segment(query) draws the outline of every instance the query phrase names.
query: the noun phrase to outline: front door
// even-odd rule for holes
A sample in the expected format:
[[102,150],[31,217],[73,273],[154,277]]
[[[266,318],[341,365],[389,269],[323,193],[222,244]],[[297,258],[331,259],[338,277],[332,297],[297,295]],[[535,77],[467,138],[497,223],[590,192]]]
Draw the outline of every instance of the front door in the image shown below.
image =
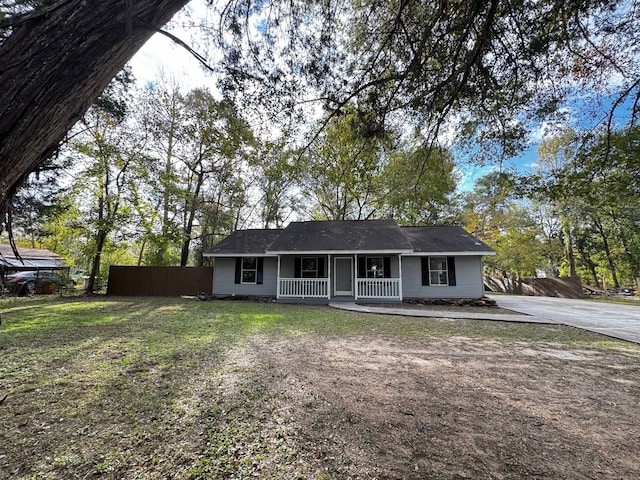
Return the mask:
[[334,261],[334,292],[335,296],[353,296],[353,258],[349,257],[336,257]]

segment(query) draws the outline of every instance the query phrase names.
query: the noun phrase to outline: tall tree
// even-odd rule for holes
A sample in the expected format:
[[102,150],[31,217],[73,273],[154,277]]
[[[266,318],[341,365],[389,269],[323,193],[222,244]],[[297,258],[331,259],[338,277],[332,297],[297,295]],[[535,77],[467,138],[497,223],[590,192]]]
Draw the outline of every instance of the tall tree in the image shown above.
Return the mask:
[[389,152],[387,160],[384,165],[381,183],[385,193],[380,200],[382,215],[394,218],[401,223],[409,225],[422,225],[450,223],[457,215],[453,198],[456,185],[453,156],[447,149],[429,144],[422,136],[418,135],[405,144],[401,144]]
[[[552,177],[561,176],[563,171],[576,161],[581,142],[580,137],[574,129],[566,128],[553,137],[543,140],[537,150],[538,161],[536,166],[537,174],[543,177]],[[550,202],[553,210],[549,213],[557,217],[560,228],[558,234],[564,246],[565,256],[569,269],[569,276],[577,277],[576,261],[574,252],[575,232],[577,218],[575,214],[576,206],[575,202],[565,195],[552,195],[548,190],[544,190],[538,195]]]
[[526,179],[527,183],[533,186],[533,194],[555,206],[555,213],[562,222],[566,241],[575,246],[578,253],[575,264],[576,272],[582,268],[594,283],[599,284],[601,278],[606,278],[616,289],[623,283],[631,283],[638,274],[640,227],[638,208],[640,164],[638,160],[640,151],[640,134],[638,128],[632,124],[614,132],[608,132],[603,128],[586,135],[561,134],[544,142],[539,151],[542,167],[535,176]]
[[[459,133],[497,151],[500,157],[517,154],[532,123],[559,115],[564,101],[577,90],[612,100],[606,128],[611,132],[615,115],[629,106],[626,115],[635,119],[640,112],[640,67],[637,50],[640,19],[635,3],[615,0],[466,1],[364,0],[266,2],[255,0],[231,0],[213,4],[220,14],[218,37],[225,53],[221,65],[229,75],[221,80],[225,88],[245,97],[245,107],[252,104],[250,81],[266,85],[264,105],[279,104],[289,108],[316,97],[332,115],[340,115],[346,105],[356,105],[362,127],[373,133],[404,120],[420,125],[430,141],[436,141],[444,128],[455,124]],[[105,0],[97,3],[82,0],[10,1],[1,3],[0,22],[0,214],[6,213],[10,198],[29,173],[49,157],[73,123],[77,121],[130,56],[184,4],[187,0]]]
[[381,177],[381,169],[385,146],[388,142],[388,138],[363,132],[358,121],[359,116],[352,110],[334,118],[325,131],[317,137],[308,155],[308,164],[304,183],[314,217],[333,220],[342,220],[349,219],[364,220],[376,216],[378,202],[383,193],[380,183]]
[[562,113],[563,103],[579,89],[589,99],[613,98],[610,114],[619,113],[631,104],[626,116],[638,116],[640,103],[640,66],[637,49],[640,20],[635,3],[612,0],[582,0],[569,2],[557,0],[528,1],[492,0],[486,2],[386,0],[295,2],[288,3],[235,0],[221,7],[224,63],[231,75],[223,85],[233,91],[236,87],[243,96],[253,91],[246,85],[257,80],[269,88],[257,91],[272,99],[282,99],[285,107],[304,107],[315,97],[332,115],[340,115],[345,105],[357,105],[362,126],[373,132],[405,120],[420,126],[429,140],[436,141],[445,127],[453,126],[471,142],[474,153],[488,153],[498,159],[516,154],[522,147],[532,124],[555,118]]
[[113,89],[107,89],[96,105],[85,116],[83,123],[85,127],[72,142],[74,152],[79,158],[84,167],[74,180],[74,190],[77,201],[85,206],[85,220],[87,232],[87,253],[90,260],[89,277],[86,292],[90,294],[94,292],[96,279],[100,273],[103,252],[113,231],[124,226],[128,221],[128,204],[133,166],[144,154],[146,139],[134,131],[128,121],[127,92],[131,80],[124,71],[125,75],[117,78],[112,84]]
[[299,181],[302,176],[302,171],[299,152],[290,149],[284,140],[278,141],[267,141],[258,146],[256,153],[249,162],[254,171],[255,179],[253,186],[258,196],[257,208],[259,213],[261,228],[283,228],[289,217],[298,207],[299,202],[295,190],[295,186],[299,185]]
[[196,89],[190,92],[186,99],[186,116],[180,140],[183,144],[181,150],[181,160],[185,168],[183,175],[182,244],[180,265],[185,266],[188,260],[191,243],[194,233],[194,223],[203,199],[202,191],[206,181],[213,181],[223,188],[229,177],[243,168],[243,151],[246,145],[251,143],[253,138],[252,131],[246,122],[242,119],[232,103],[224,100],[217,102],[208,91]]
[[142,95],[143,111],[143,127],[149,134],[149,154],[154,159],[141,173],[141,177],[144,181],[139,189],[137,209],[154,212],[145,218],[140,218],[145,232],[141,243],[140,262],[147,265],[175,265],[180,259],[181,225],[180,214],[184,196],[180,179],[180,170],[183,165],[180,158],[182,130],[187,117],[186,102],[183,85],[174,77],[161,76],[152,84],[147,85]]

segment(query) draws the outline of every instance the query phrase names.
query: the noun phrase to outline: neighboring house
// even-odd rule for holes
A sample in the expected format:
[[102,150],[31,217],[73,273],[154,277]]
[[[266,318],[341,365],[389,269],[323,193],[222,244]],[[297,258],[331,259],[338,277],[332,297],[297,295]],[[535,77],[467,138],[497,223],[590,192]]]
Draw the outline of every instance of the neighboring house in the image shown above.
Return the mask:
[[332,301],[400,301],[413,298],[481,298],[484,294],[482,256],[496,254],[493,250],[460,227],[450,226],[400,227],[392,220],[370,220],[366,221],[323,221],[293,222],[283,230],[241,230],[235,232],[204,253],[205,257],[215,258],[213,294],[276,297],[280,302],[293,301],[327,302]]
[[17,257],[9,244],[0,244],[0,264],[6,271],[31,270],[42,270],[46,269],[51,270],[66,268],[64,259],[51,251],[44,249],[38,249],[17,247],[19,257]]

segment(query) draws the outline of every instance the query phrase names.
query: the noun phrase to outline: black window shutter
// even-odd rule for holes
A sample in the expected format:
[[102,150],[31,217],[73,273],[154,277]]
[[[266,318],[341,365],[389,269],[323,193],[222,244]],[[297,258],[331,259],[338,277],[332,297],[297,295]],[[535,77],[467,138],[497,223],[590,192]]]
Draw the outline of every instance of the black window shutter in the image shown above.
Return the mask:
[[235,283],[237,284],[241,283],[241,265],[242,259],[238,256],[235,260]]
[[390,273],[391,268],[390,266],[391,262],[391,258],[387,256],[388,257],[383,257],[384,279],[385,278],[390,278],[391,276],[391,271]]
[[364,257],[359,257],[358,260],[358,277],[361,278],[366,278],[366,258]]
[[449,286],[456,286],[455,260],[454,257],[447,257],[447,261],[448,275]]
[[422,256],[421,261],[422,284],[423,285],[430,285],[429,263],[429,261],[428,257],[423,257]]
[[301,259],[300,257],[296,257],[294,260],[294,278],[301,278]]
[[318,278],[324,278],[325,276],[325,258],[323,257],[318,257],[317,261],[318,263]]
[[262,284],[263,282],[263,266],[264,260],[262,257],[258,257],[257,260],[257,268],[256,283],[258,284]]

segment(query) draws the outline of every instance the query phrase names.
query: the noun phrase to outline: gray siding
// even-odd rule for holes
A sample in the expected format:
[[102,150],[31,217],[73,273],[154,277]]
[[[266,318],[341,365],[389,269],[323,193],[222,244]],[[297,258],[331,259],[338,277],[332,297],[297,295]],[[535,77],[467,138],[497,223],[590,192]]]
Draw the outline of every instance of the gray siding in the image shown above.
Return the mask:
[[456,286],[422,286],[421,257],[417,256],[404,256],[402,260],[402,280],[403,298],[481,298],[484,294],[484,289],[482,271],[482,261],[480,256],[455,256]]
[[[463,256],[455,257],[456,281],[456,286],[422,286],[421,257],[417,256],[403,256],[402,261],[402,280],[403,298],[481,298],[484,294],[482,271],[482,261],[480,256]],[[213,292],[217,295],[233,295],[269,296],[275,297],[277,293],[277,258],[264,257],[263,284],[235,284],[235,258],[217,257],[215,261]],[[291,279],[294,275],[294,258],[282,256],[282,277]],[[391,277],[398,277],[398,265],[397,258],[391,257]],[[333,263],[330,270],[333,278]],[[334,279],[330,278],[332,285]]]
[[277,292],[277,258],[267,257],[264,258],[263,272],[263,284],[235,284],[235,265],[236,259],[229,257],[215,257],[213,291],[215,295],[231,295],[270,296],[275,297]]

